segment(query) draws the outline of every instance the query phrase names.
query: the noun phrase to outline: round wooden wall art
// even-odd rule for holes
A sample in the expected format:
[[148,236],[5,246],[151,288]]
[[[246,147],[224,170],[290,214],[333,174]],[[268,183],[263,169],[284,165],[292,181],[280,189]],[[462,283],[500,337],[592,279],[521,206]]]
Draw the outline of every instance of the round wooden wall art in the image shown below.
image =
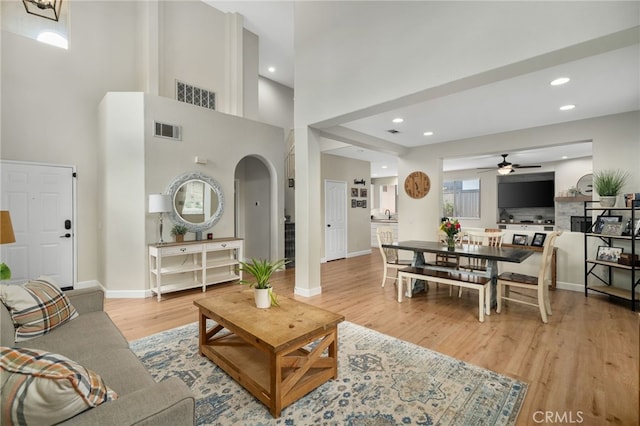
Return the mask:
[[419,171],[415,171],[408,175],[404,182],[404,186],[406,194],[412,198],[417,199],[422,198],[427,195],[430,189],[430,180],[427,174],[423,172]]

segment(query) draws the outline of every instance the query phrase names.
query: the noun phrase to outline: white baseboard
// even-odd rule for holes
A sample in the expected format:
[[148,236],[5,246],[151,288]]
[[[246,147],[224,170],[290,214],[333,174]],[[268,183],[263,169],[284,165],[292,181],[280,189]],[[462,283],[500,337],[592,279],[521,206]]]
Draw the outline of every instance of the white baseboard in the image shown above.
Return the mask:
[[132,299],[137,298],[147,298],[152,296],[151,290],[107,290],[105,293],[105,297],[110,299],[121,298],[128,298]]
[[356,252],[352,252],[347,254],[347,258],[357,257],[359,256],[368,255],[372,253],[371,249],[367,249],[369,250],[364,250]]
[[90,280],[88,281],[78,282],[74,287],[75,289],[79,289],[95,287],[99,287],[103,290],[105,294],[105,298],[144,298],[151,297],[152,293],[150,289],[142,290],[110,290],[105,288],[99,281],[95,280]]
[[[368,250],[364,250],[355,252],[351,252],[347,253],[345,258],[349,258],[361,256],[363,255],[367,255],[372,253],[371,249],[366,249]],[[321,263],[325,263],[327,262],[326,257],[322,257],[320,260]]]
[[579,292],[584,292],[584,285],[580,284],[564,282],[561,282],[557,281],[556,284],[556,288],[559,289],[572,291]]
[[319,287],[312,289],[303,288],[295,287],[294,290],[294,294],[297,295],[304,297],[310,297],[318,295],[320,295],[322,291],[321,287]]

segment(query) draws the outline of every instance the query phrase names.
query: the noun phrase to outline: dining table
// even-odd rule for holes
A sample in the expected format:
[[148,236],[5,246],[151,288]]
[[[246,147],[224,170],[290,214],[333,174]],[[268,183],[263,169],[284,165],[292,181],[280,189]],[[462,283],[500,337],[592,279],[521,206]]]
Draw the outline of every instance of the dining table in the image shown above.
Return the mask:
[[[466,273],[491,278],[491,307],[496,307],[496,292],[497,278],[499,273],[498,262],[521,263],[534,253],[529,250],[507,247],[499,247],[471,244],[464,242],[458,243],[454,248],[449,248],[446,243],[438,241],[407,240],[382,245],[382,247],[413,252],[412,266],[426,268],[438,271],[450,271],[458,266],[426,262],[423,254],[428,253],[450,257],[466,257],[485,260],[487,265],[481,270],[464,271]],[[412,294],[426,290],[426,285],[418,281],[412,287]],[[453,263],[457,265],[458,261]]]

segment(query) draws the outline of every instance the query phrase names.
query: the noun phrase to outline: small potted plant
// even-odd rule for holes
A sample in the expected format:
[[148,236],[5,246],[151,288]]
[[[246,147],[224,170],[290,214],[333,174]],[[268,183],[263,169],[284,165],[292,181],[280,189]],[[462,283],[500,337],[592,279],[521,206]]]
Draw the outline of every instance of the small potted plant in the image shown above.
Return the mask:
[[593,189],[600,195],[600,205],[603,207],[614,207],[618,196],[629,177],[629,173],[619,169],[608,169],[604,170],[593,172]]
[[538,215],[536,216],[537,222],[538,223],[542,223],[543,221],[543,217],[542,215]]
[[272,306],[278,306],[277,296],[272,290],[271,284],[269,282],[271,275],[276,271],[280,269],[289,262],[285,259],[280,259],[272,262],[267,260],[258,259],[253,259],[249,262],[240,261],[240,270],[254,277],[254,281],[244,280],[239,281],[242,284],[247,284],[250,288],[254,288],[256,306],[263,309]]
[[183,225],[179,224],[175,224],[171,230],[171,235],[173,235],[175,239],[176,242],[183,242],[184,240],[184,236],[187,232],[187,227]]

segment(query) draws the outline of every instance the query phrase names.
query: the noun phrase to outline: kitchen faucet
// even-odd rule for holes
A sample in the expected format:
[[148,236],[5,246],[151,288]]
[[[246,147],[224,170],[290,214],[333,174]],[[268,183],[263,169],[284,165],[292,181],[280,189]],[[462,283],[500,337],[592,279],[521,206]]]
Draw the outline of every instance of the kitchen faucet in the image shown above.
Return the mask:
[[391,217],[391,214],[389,209],[386,209],[384,213],[386,216],[387,214],[387,216],[390,221]]

